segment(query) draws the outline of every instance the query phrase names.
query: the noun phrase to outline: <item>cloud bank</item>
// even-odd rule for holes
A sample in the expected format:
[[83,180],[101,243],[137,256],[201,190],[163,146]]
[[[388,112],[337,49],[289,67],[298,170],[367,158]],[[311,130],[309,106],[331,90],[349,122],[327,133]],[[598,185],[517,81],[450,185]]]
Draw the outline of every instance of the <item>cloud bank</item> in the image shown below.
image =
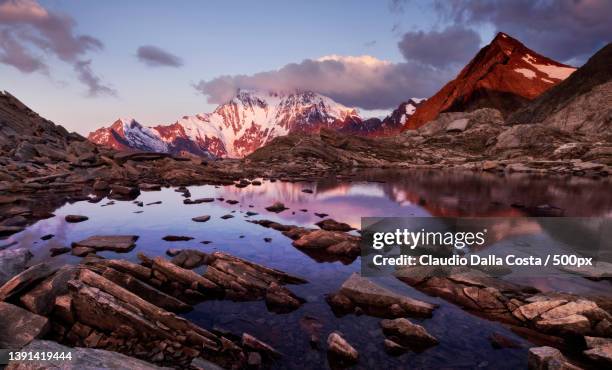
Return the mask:
[[419,31],[405,33],[398,45],[399,49],[406,60],[413,60],[428,65],[439,67],[444,67],[456,64],[463,65],[473,57],[479,49],[481,41],[480,36],[473,30],[456,25],[453,25],[441,31],[434,30],[429,32]]
[[413,62],[393,63],[370,56],[345,56],[331,55],[316,59],[307,59],[299,63],[288,64],[277,70],[262,72],[250,75],[221,76],[208,81],[201,81],[194,85],[197,91],[208,97],[208,102],[217,104],[225,102],[232,98],[238,89],[246,89],[285,92],[300,90],[310,90],[327,96],[347,106],[354,106],[369,110],[396,108],[398,104],[412,96],[428,96],[435,92],[448,77],[448,73],[422,64]]
[[162,49],[155,46],[149,45],[145,45],[137,48],[137,56],[138,60],[149,66],[156,67],[164,66],[171,67],[179,67],[183,65],[182,60],[178,57]]
[[31,73],[36,72],[49,73],[49,68],[41,54],[55,57],[64,62],[72,65],[78,76],[79,80],[87,86],[90,96],[110,94],[113,90],[103,84],[99,77],[95,76],[90,67],[91,60],[85,60],[84,56],[90,51],[102,50],[103,46],[101,41],[89,35],[77,35],[74,30],[76,22],[69,16],[47,10],[34,0],[0,0],[0,62],[13,67],[24,73]]

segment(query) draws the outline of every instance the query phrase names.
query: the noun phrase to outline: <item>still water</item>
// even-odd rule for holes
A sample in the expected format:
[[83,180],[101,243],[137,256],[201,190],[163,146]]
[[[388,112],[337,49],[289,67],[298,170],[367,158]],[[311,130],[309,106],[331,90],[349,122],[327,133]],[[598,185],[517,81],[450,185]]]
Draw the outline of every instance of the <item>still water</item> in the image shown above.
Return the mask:
[[[278,232],[245,221],[251,219],[268,219],[282,223],[313,227],[321,218],[313,213],[326,213],[331,218],[359,228],[361,216],[445,216],[520,217],[532,215],[545,216],[585,216],[610,217],[612,213],[612,188],[609,181],[578,178],[542,178],[530,176],[499,176],[490,174],[422,172],[374,171],[340,178],[334,177],[311,183],[269,182],[241,189],[233,186],[189,186],[192,199],[205,197],[224,198],[211,203],[184,205],[182,194],[169,187],[157,192],[144,192],[137,199],[145,204],[142,208],[130,201],[117,201],[109,206],[106,198],[97,204],[84,201],[64,205],[53,211],[55,217],[40,221],[1,243],[19,242],[14,247],[29,247],[35,255],[35,261],[49,260],[49,248],[67,246],[74,242],[96,234],[132,234],[140,236],[136,247],[131,253],[120,255],[110,252],[98,253],[106,258],[124,258],[137,262],[136,253],[141,251],[149,256],[165,255],[167,248],[192,248],[205,252],[222,251],[268,266],[280,269],[308,280],[308,284],[288,287],[308,302],[290,314],[269,313],[264,302],[205,301],[184,316],[205,328],[217,327],[236,333],[248,332],[269,343],[285,355],[276,364],[276,368],[329,368],[324,341],[332,330],[339,330],[360,353],[360,360],[356,368],[505,368],[510,369],[525,368],[529,343],[500,324],[476,317],[445,301],[425,295],[391,277],[374,278],[376,282],[396,292],[441,305],[430,319],[413,319],[440,340],[440,344],[420,353],[409,353],[393,358],[384,352],[382,332],[377,318],[351,315],[336,318],[325,301],[325,295],[336,291],[349,275],[360,270],[360,259],[348,264],[337,262],[318,262],[293,247],[290,240]],[[529,283],[545,290],[550,289],[584,293],[609,290],[609,283],[576,278],[566,282],[534,280]],[[487,338],[495,332],[521,342],[522,349],[494,349]],[[86,215],[90,220],[77,224],[67,224],[63,217],[69,214]],[[283,202],[289,209],[279,214],[268,212],[264,208],[277,201]],[[183,242],[165,242],[162,237],[169,234],[191,236],[194,240]],[[52,258],[57,262],[78,263],[80,259],[69,254]],[[316,331],[322,339],[319,348],[311,348],[308,338]],[[191,217],[211,215],[210,221],[203,223],[192,222]],[[44,241],[39,238],[54,233],[53,239]],[[246,217],[246,211],[258,212],[255,216]],[[224,220],[219,217],[228,214],[235,216]],[[237,204],[231,205],[225,200],[237,200]]]

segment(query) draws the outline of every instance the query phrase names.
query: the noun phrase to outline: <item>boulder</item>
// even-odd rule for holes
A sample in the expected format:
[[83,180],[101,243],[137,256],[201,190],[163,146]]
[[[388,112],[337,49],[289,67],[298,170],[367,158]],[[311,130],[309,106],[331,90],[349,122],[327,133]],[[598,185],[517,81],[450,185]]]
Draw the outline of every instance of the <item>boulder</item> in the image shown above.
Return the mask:
[[28,262],[33,256],[31,252],[24,248],[19,248],[17,249],[12,249],[0,250],[0,286],[4,285],[11,278],[25,269]]
[[30,312],[17,306],[4,302],[0,302],[0,348],[5,349],[19,349],[36,339],[46,334],[50,327],[49,322],[47,318]]
[[359,355],[356,349],[351,346],[338,332],[331,332],[327,339],[328,351],[332,356],[335,356],[342,360],[346,361],[350,363],[357,363]]
[[386,319],[381,321],[381,326],[385,335],[394,341],[402,345],[418,350],[423,349],[438,344],[438,340],[433,336],[427,332],[425,328],[419,325],[415,324],[404,318],[398,318],[392,320]]
[[554,369],[565,370],[581,370],[567,361],[567,360],[559,350],[552,347],[545,346],[541,347],[534,347],[529,349],[528,358],[528,370],[550,370]]
[[132,235],[110,235],[106,236],[92,236],[81,241],[72,243],[72,248],[81,247],[91,248],[96,251],[102,251],[107,250],[121,253],[125,253],[131,251],[135,247],[138,236]]
[[574,314],[565,317],[548,319],[544,319],[536,322],[535,326],[539,329],[548,332],[558,334],[570,334],[583,335],[589,333],[591,330],[591,325],[587,317],[582,315]]
[[366,311],[380,312],[384,316],[388,315],[393,316],[392,305],[398,305],[400,309],[395,312],[401,316],[408,314],[421,317],[431,317],[432,313],[436,306],[428,303],[404,296],[395,293],[374,283],[369,279],[362,277],[358,273],[353,273],[342,285],[339,291],[340,294],[348,298],[355,305],[360,307]]

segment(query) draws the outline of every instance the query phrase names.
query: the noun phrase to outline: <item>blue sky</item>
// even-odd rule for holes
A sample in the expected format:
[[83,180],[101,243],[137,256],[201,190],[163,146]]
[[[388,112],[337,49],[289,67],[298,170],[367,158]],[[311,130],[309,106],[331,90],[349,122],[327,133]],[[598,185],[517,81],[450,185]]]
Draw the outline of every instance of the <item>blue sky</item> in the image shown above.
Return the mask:
[[[203,95],[219,85],[207,84],[221,76],[250,75],[280,69],[289,64],[329,55],[352,56],[369,55],[382,62],[387,72],[362,80],[367,87],[375,77],[387,80],[397,98],[373,100],[361,86],[351,87],[359,91],[347,91],[346,80],[361,81],[361,73],[369,73],[370,69],[357,65],[325,91],[345,104],[376,110],[390,109],[395,104],[412,96],[432,93],[446,79],[451,78],[478,48],[488,43],[499,27],[491,21],[462,22],[459,29],[447,30],[450,35],[465,35],[465,52],[447,59],[456,63],[428,66],[417,56],[406,55],[397,45],[405,36],[410,43],[422,30],[426,41],[431,32],[444,32],[456,19],[443,15],[428,1],[181,1],[136,1],[0,0],[0,5],[9,2],[30,9],[38,6],[67,24],[66,28],[75,37],[86,35],[97,39],[104,47],[81,50],[71,56],[41,48],[16,31],[22,29],[32,34],[47,32],[48,28],[32,21],[16,16],[5,8],[4,18],[0,7],[0,31],[5,27],[33,57],[42,59],[47,70],[26,71],[15,67],[15,62],[0,63],[1,89],[9,91],[44,117],[82,134],[111,123],[118,117],[133,117],[145,124],[169,123],[184,115],[210,111],[217,105],[208,101],[212,97]],[[181,66],[150,67],[136,57],[137,49],[144,45],[152,45],[182,60]],[[116,94],[101,93],[90,97],[87,88],[75,73],[75,65],[82,60],[91,60],[91,73]],[[431,83],[411,80],[411,74],[424,79],[431,74]],[[445,49],[445,45],[429,42],[430,47]],[[232,78],[232,84],[239,84],[243,80]],[[400,70],[408,76],[396,76]],[[200,90],[193,87],[203,81]],[[385,95],[373,89],[372,94]]]

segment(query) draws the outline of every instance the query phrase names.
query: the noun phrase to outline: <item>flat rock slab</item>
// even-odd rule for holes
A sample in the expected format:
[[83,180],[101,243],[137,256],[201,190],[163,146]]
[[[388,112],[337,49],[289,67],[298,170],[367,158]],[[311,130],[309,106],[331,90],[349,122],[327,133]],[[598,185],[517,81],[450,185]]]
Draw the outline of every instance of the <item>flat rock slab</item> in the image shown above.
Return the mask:
[[431,316],[436,306],[426,302],[421,301],[397,294],[387,289],[376,284],[370,280],[362,277],[358,273],[353,273],[341,286],[339,293],[349,298],[354,303],[359,306],[388,307],[396,304],[408,313],[419,316]]
[[30,312],[17,306],[4,302],[0,302],[0,348],[7,349],[19,349],[31,342],[33,340],[45,334],[48,330],[50,326],[47,318]]
[[71,353],[73,359],[69,360],[33,361],[20,362],[18,361],[10,361],[6,369],[17,370],[50,368],[71,370],[92,369],[121,369],[146,370],[169,369],[164,367],[159,367],[144,361],[115,352],[106,350],[87,348],[71,348],[52,341],[42,340],[35,340],[22,349],[23,351],[32,352]]
[[41,280],[46,278],[57,271],[58,267],[53,267],[45,263],[41,263],[30,267],[12,278],[0,287],[0,301],[3,301],[12,296],[26,289]]
[[109,250],[121,253],[125,253],[131,251],[135,247],[138,236],[132,235],[116,235],[114,236],[93,236],[78,242],[71,243],[73,248],[80,247],[91,248],[97,251]]

